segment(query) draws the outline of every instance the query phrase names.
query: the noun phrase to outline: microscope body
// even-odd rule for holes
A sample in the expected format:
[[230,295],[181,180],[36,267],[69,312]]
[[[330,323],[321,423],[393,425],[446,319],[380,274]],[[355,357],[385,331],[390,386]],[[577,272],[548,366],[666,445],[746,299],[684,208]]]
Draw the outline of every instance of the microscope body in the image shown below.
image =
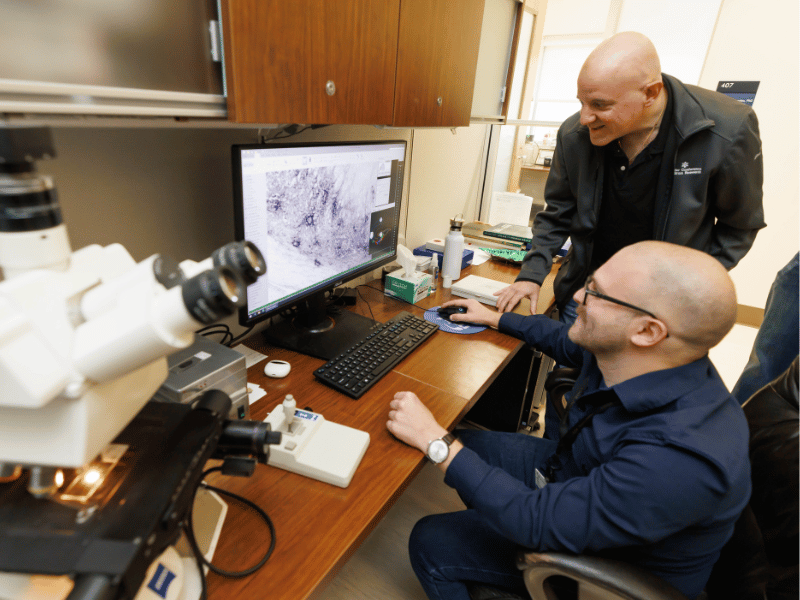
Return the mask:
[[166,356],[191,344],[198,326],[183,304],[180,287],[166,288],[153,277],[154,257],[137,264],[123,247],[117,244],[105,247],[89,246],[71,254],[65,270],[39,269],[22,273],[0,283],[0,463],[29,466],[81,467],[97,455],[128,423],[156,391],[167,376]]
[[193,405],[150,401],[167,376],[167,356],[194,343],[196,330],[232,315],[243,302],[246,287],[267,271],[262,253],[248,241],[227,244],[202,261],[177,262],[158,254],[137,263],[121,244],[93,245],[72,252],[51,179],[36,173],[33,161],[55,155],[47,128],[0,128],[0,357],[0,598],[11,576],[16,582],[35,574],[72,577],[74,584],[68,600],[133,599],[154,559],[181,535],[207,460],[220,458],[232,474],[251,475],[257,461],[266,465],[270,445],[280,443],[280,435],[261,422],[229,420],[230,398],[219,390],[209,390]]

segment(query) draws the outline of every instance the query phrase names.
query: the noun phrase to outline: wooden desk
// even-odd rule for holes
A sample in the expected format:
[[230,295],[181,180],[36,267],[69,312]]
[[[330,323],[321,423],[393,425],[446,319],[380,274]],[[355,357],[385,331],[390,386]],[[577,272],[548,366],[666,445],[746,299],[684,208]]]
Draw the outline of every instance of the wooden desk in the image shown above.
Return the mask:
[[[437,332],[358,400],[353,400],[316,381],[311,373],[325,361],[262,344],[257,336],[246,344],[268,355],[270,359],[283,359],[292,363],[292,371],[286,379],[270,380],[263,375],[263,361],[248,370],[248,381],[263,386],[268,395],[251,406],[251,419],[262,419],[291,392],[299,406],[322,414],[329,420],[369,432],[371,443],[348,488],[343,489],[260,464],[252,478],[244,479],[211,475],[209,482],[253,500],[267,512],[275,524],[277,541],[273,556],[259,571],[243,579],[228,579],[209,572],[208,579],[209,597],[216,600],[259,598],[301,600],[324,588],[388,511],[423,465],[425,456],[395,439],[386,429],[389,401],[397,391],[408,390],[417,393],[444,427],[451,429],[463,416],[523,344],[517,340],[491,329],[465,337]],[[252,512],[231,502],[213,562],[225,570],[242,570],[258,562],[270,543],[269,530]],[[402,310],[421,316],[425,310],[452,298],[450,291],[439,287],[436,293],[415,306],[384,296],[378,281],[359,287],[360,296],[354,311],[384,322]],[[492,261],[464,272],[512,282],[518,269]],[[516,311],[529,315],[527,300]]]

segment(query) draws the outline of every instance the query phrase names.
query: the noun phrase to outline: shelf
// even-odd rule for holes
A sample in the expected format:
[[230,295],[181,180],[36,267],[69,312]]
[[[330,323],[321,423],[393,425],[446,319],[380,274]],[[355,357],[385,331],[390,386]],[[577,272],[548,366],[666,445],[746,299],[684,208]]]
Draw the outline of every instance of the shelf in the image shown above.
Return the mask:
[[548,172],[550,171],[550,167],[535,165],[537,166],[521,166],[522,170],[535,171]]

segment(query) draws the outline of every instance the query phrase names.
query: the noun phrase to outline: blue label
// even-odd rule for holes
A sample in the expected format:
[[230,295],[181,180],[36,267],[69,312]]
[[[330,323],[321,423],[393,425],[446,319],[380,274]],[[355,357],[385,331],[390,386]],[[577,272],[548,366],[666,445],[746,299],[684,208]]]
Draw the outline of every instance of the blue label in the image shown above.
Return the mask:
[[176,576],[176,574],[166,568],[163,564],[159,563],[155,573],[147,585],[147,587],[160,597],[166,598],[169,587]]
[[295,413],[295,417],[311,421],[316,421],[320,416],[314,413],[298,409],[296,409]]

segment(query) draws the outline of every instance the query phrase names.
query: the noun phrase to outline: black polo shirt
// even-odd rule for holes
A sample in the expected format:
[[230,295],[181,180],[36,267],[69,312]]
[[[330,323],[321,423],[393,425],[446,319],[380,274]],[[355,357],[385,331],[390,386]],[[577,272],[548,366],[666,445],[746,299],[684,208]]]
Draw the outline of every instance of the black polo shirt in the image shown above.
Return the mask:
[[595,270],[620,249],[640,241],[653,239],[655,198],[663,155],[672,124],[673,103],[671,93],[656,138],[641,151],[630,164],[617,139],[601,149],[604,154],[604,178],[601,202],[597,225],[595,232],[591,264],[591,271]]

